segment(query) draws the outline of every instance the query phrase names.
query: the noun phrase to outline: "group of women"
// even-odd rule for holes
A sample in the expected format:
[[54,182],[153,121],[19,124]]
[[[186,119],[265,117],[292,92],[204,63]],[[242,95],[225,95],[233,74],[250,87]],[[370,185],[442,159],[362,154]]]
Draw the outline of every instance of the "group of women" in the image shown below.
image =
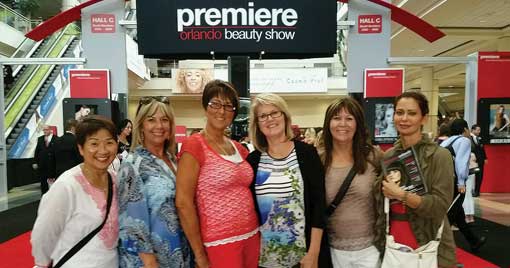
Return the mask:
[[[408,215],[406,219],[391,219],[390,229],[397,242],[416,248],[433,239],[444,218],[453,193],[453,167],[447,151],[420,134],[428,112],[427,100],[419,93],[405,93],[396,99],[394,121],[400,137],[392,151],[415,147],[429,192],[422,196],[404,191],[394,182],[381,175],[380,161],[383,156],[370,142],[362,107],[351,97],[340,99],[328,107],[319,144],[315,147],[293,139],[292,119],[286,102],[275,94],[260,94],[252,101],[249,132],[255,151],[250,153],[241,145],[225,136],[224,131],[232,122],[239,110],[239,98],[232,84],[215,79],[205,86],[202,98],[202,105],[207,121],[203,131],[192,135],[183,143],[179,155],[175,156],[175,118],[167,97],[147,97],[141,99],[133,127],[130,153],[123,158],[117,176],[108,167],[117,152],[115,131],[109,121],[96,116],[84,119],[76,131],[79,148],[84,158],[84,163],[64,173],[42,199],[32,235],[33,254],[38,267],[48,267],[52,261],[57,261],[80,240],[98,226],[107,214],[108,218],[100,232],[61,267],[196,267],[200,268],[313,267],[378,267],[384,244],[386,222],[382,210],[384,197],[395,199],[399,206],[392,206],[392,212]],[[454,245],[451,230],[445,225],[438,257],[441,267],[455,267]],[[345,197],[329,216],[324,213],[351,169],[355,175]],[[113,178],[115,199],[107,213],[108,178]]]

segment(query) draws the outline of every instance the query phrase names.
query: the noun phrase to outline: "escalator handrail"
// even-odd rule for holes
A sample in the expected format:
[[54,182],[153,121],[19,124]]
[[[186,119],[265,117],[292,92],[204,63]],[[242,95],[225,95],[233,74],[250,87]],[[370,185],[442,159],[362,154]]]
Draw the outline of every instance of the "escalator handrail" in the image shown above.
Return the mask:
[[[34,45],[26,55],[24,55],[24,58],[30,58],[40,46],[44,40],[40,40],[42,41],[35,42],[35,44]],[[21,48],[25,42],[29,42],[32,41],[32,42],[34,41],[28,38],[25,38],[25,39],[18,47],[11,57],[14,58],[15,58],[17,54],[21,49]],[[20,71],[24,65],[22,64],[21,64],[14,68],[12,76],[15,77]]]
[[[51,65],[46,73],[39,83],[36,87],[37,89],[32,92],[32,93],[23,106],[20,111],[23,111],[16,115],[9,126],[7,126],[5,134],[7,138],[13,129],[16,124],[21,118],[26,110],[31,104],[34,98],[37,94],[42,86],[46,81],[51,74],[56,65]],[[71,35],[69,39],[63,46],[62,49],[58,54],[56,58],[59,58],[63,56],[68,48],[76,37]],[[49,50],[48,54],[52,52],[56,45],[61,41],[61,36],[56,43],[53,45],[51,50]],[[38,66],[38,70],[39,68],[42,66]],[[62,32],[66,32],[65,30]]]
[[[5,104],[4,114],[7,114],[20,95],[21,95],[28,84],[33,78],[39,69],[40,69],[41,65],[36,65],[29,77],[24,81],[22,86],[20,88],[16,94],[11,100],[10,102]],[[63,31],[59,32],[57,37],[53,43],[47,45],[51,46],[49,48],[44,55],[44,57],[48,57],[47,56],[53,49],[58,43],[61,39],[65,32],[66,31]]]

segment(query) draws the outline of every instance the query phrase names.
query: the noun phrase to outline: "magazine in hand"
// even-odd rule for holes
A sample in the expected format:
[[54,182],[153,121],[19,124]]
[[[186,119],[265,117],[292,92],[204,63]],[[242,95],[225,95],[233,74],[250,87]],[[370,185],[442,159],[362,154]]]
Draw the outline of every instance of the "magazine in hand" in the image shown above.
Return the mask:
[[395,152],[395,154],[382,160],[382,168],[385,176],[387,176],[394,181],[398,183],[403,190],[420,195],[426,194],[427,190],[422,173],[417,160],[416,153],[412,147],[404,151]]

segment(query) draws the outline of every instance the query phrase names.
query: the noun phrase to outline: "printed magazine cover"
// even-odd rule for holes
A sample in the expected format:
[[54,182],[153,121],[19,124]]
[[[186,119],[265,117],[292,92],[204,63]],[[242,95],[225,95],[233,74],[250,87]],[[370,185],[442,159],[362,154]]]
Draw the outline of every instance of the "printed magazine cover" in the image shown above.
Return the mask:
[[426,186],[424,183],[424,178],[418,163],[414,149],[412,148],[403,151],[397,152],[393,155],[382,160],[382,168],[385,176],[398,183],[403,190],[417,194],[422,195],[427,192]]

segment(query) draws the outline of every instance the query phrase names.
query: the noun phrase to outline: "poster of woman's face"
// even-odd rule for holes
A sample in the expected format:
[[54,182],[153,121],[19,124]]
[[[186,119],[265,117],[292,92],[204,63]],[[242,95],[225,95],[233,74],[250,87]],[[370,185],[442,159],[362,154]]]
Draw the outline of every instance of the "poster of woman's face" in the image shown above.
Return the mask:
[[490,118],[489,133],[492,138],[510,138],[510,120],[509,118],[510,104],[490,104]]
[[213,78],[211,70],[207,69],[179,69],[177,78],[176,87],[175,93],[194,94],[200,94],[203,92],[205,85]]
[[385,103],[381,104],[375,104],[375,127],[374,132],[375,130],[374,136],[376,140],[379,138],[393,138],[397,137],[397,132],[393,123],[394,105],[391,103]]

